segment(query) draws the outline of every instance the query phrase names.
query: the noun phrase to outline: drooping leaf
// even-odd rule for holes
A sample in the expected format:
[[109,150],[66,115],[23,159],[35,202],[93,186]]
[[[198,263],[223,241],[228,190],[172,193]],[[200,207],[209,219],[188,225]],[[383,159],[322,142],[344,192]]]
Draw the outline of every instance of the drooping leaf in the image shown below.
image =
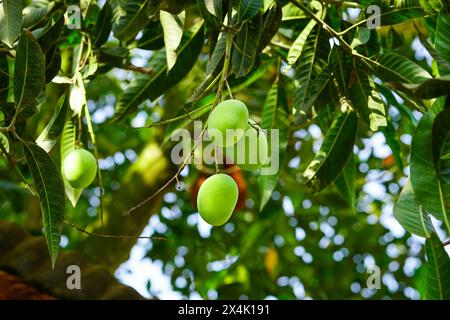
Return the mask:
[[354,154],[351,154],[348,161],[343,169],[336,179],[335,182],[338,191],[346,201],[350,208],[354,208],[355,205],[356,191],[355,181],[356,177],[356,167],[355,158]]
[[435,165],[438,180],[442,188],[443,197],[442,201],[448,216],[450,212],[450,136],[450,108],[446,108],[437,115],[433,124],[432,133],[432,140],[433,158]]
[[272,39],[278,31],[280,27],[282,20],[282,6],[278,2],[274,2],[265,13],[263,17],[262,29],[260,38],[259,45],[257,52],[261,52],[268,45],[269,45]]
[[252,18],[258,14],[263,4],[263,0],[240,0],[239,6],[238,9],[238,17],[240,22],[243,22],[248,20]]
[[306,26],[295,40],[289,50],[287,59],[289,64],[291,65],[295,64],[301,55],[309,35],[317,23],[316,21],[311,19]]
[[54,46],[58,40],[61,33],[64,27],[64,15],[62,10],[56,10],[52,15],[46,25],[33,31],[32,32],[33,36],[38,42],[44,54],[50,50]]
[[213,52],[208,62],[206,69],[206,75],[208,76],[214,73],[214,72],[220,64],[221,61],[225,54],[226,48],[226,34],[227,33],[224,32],[220,33]]
[[177,62],[171,70],[167,73],[167,65],[165,62],[165,51],[161,50],[152,57],[150,64],[153,70],[153,74],[149,75],[138,75],[127,88],[119,100],[116,106],[116,114],[114,118],[115,122],[135,111],[138,106],[147,99],[154,100],[156,99],[167,90],[176,84],[189,72],[196,60],[202,47],[203,41],[203,28],[201,25],[190,37],[185,39],[181,44],[177,52]]
[[370,124],[370,129],[375,132],[381,127],[386,127],[387,125],[386,110],[383,102],[375,87],[373,80],[367,74],[367,73],[358,68],[354,70],[355,81],[350,91],[351,93],[351,98],[353,106],[358,110],[365,121]]
[[6,55],[0,55],[0,105],[2,105],[6,103],[8,95],[9,89],[9,69],[7,57]]
[[163,29],[165,49],[166,53],[167,65],[168,66],[167,71],[171,70],[175,64],[177,60],[177,49],[181,42],[185,20],[185,13],[184,11],[178,15],[174,15],[168,12],[161,10],[160,13],[160,21]]
[[107,41],[112,29],[113,19],[113,12],[111,6],[107,1],[100,12],[96,23],[93,32],[94,40],[93,44],[95,47],[99,47],[103,45]]
[[427,79],[431,78],[430,74],[424,69],[414,62],[403,56],[397,53],[393,52],[387,52],[378,56],[377,72],[382,79],[386,82],[393,82],[410,83],[414,84],[421,83]]
[[205,21],[208,26],[219,31],[222,26],[223,6],[223,0],[197,0],[197,5],[199,9],[201,15]]
[[48,123],[39,136],[36,141],[37,145],[49,153],[56,143],[64,128],[66,116],[69,109],[69,97],[65,94],[60,97],[57,103],[54,114]]
[[269,150],[269,158],[271,159],[269,166],[278,165],[278,168],[273,167],[275,172],[266,169],[267,165],[261,169],[261,173],[258,179],[258,184],[260,196],[260,205],[259,209],[261,212],[269,200],[278,183],[287,145],[287,136],[289,125],[287,114],[277,80],[273,84],[267,95],[263,108],[261,127],[262,129],[271,130],[268,132]]
[[45,78],[45,83],[47,83],[51,81],[55,78],[59,71],[61,67],[61,55],[60,50],[58,46],[55,46],[55,47],[49,50],[46,54],[45,59],[46,63]]
[[[76,144],[77,138],[75,118],[70,118],[65,123],[61,137],[61,146],[60,151],[62,162],[67,155],[72,151],[76,149]],[[64,187],[65,193],[67,197],[71,203],[74,208],[76,205],[83,192],[83,189],[76,189],[71,186],[67,181],[63,174],[62,176]]]
[[148,7],[152,1],[148,0],[131,0],[126,3],[123,9],[124,13],[120,18],[117,24],[113,25],[113,30],[115,37],[123,41],[134,39],[141,29],[143,29],[149,21],[147,14]]
[[63,184],[58,169],[49,155],[44,150],[34,143],[24,143],[24,147],[25,157],[33,179],[36,190],[38,194],[41,206],[43,224],[45,232],[44,232],[50,254],[53,268],[54,268],[59,251],[59,246],[61,238],[61,233],[65,209],[65,200]]
[[232,69],[236,76],[237,77],[242,77],[248,74],[251,70],[255,62],[257,48],[259,43],[261,29],[261,16],[259,15],[248,21],[243,24],[240,30],[235,36],[233,40],[235,44],[232,55]]
[[387,144],[391,150],[396,164],[398,168],[399,168],[402,172],[404,167],[403,162],[404,157],[401,151],[400,143],[397,137],[397,133],[394,124],[392,123],[392,119],[387,121],[387,126],[383,128],[381,128],[381,132],[384,134],[386,141]]
[[44,0],[37,1],[33,1],[27,6],[23,9],[22,14],[23,14],[22,21],[22,27],[29,29],[39,24],[46,18],[47,14],[51,12],[54,8],[56,3],[54,1]]
[[436,300],[446,300],[450,299],[450,259],[441,242],[438,236],[433,233],[430,239],[427,240],[425,245],[427,260],[427,275],[426,298]]
[[30,31],[24,30],[20,37],[16,56],[14,74],[14,95],[16,106],[20,111],[32,104],[39,95],[45,83],[45,59],[42,50]]
[[433,146],[431,142],[433,133],[432,131],[433,123],[436,117],[443,109],[443,104],[442,100],[437,100],[427,114],[425,114],[419,122],[412,139],[411,148],[411,163],[410,176],[414,192],[419,202],[423,207],[425,211],[431,213],[434,217],[443,222],[445,227],[450,231],[449,217],[446,211],[445,202],[444,187],[441,180],[438,178],[438,174],[435,165]]
[[357,134],[358,120],[356,113],[352,112],[340,113],[333,122],[325,137],[319,152],[316,155],[314,159],[307,168],[303,174],[306,183],[313,191],[318,192],[334,181],[344,168],[352,152]]
[[422,206],[417,200],[410,180],[408,180],[394,205],[393,211],[395,217],[402,226],[409,232],[422,237],[429,238],[433,230],[430,218],[424,211]]
[[23,5],[22,0],[3,0],[0,9],[0,41],[11,47],[20,34],[22,27],[22,13]]
[[415,97],[421,99],[429,99],[436,98],[441,96],[446,95],[450,92],[450,76],[445,77],[435,78],[426,80],[421,83],[416,84],[402,83],[388,83],[389,86],[395,89],[403,91],[407,94]]
[[[447,13],[443,12],[438,16],[436,27],[435,44],[435,49],[439,56],[443,59],[448,63],[450,63],[450,19]],[[439,70],[442,75],[450,73],[450,69],[438,61]]]
[[158,22],[150,22],[148,26],[144,29],[142,37],[138,41],[138,45],[137,43],[138,48],[142,49],[151,50],[157,50],[161,49],[164,45],[164,39],[162,25]]

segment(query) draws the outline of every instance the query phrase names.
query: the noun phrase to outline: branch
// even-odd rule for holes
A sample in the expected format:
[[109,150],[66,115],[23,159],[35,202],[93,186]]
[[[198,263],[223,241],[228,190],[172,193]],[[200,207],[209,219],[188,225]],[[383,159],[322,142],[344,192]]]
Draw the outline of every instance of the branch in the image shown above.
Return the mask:
[[148,75],[152,75],[154,73],[153,69],[149,68],[141,67],[136,66],[130,63],[127,64],[122,66],[121,69],[128,70],[144,74]]
[[81,232],[90,236],[98,237],[102,238],[121,239],[145,239],[158,240],[169,241],[169,240],[163,237],[148,236],[124,235],[117,235],[101,234],[90,232],[78,226],[70,221],[66,219],[64,219],[64,223],[73,228]]
[[444,240],[443,245],[444,247],[448,245],[450,245],[450,239],[445,241]]

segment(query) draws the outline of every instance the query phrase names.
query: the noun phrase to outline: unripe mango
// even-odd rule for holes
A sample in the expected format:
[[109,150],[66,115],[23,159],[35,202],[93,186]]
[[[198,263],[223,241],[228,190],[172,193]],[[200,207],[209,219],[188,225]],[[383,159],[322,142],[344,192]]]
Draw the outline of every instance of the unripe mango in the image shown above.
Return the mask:
[[241,169],[249,171],[255,171],[260,169],[268,160],[268,143],[267,138],[264,132],[258,129],[248,125],[244,135],[236,145],[226,148],[226,156],[231,158],[234,164],[238,165]]
[[68,154],[63,161],[63,165],[62,168],[63,174],[71,186],[78,189],[82,189],[85,188],[92,183],[96,175],[97,169],[97,164],[96,159],[92,153],[84,149],[76,149]]
[[246,128],[248,123],[249,117],[248,109],[244,103],[235,99],[231,99],[222,102],[215,107],[209,116],[208,121],[208,134],[217,146],[226,147],[233,145],[239,141],[244,134]]
[[228,221],[232,214],[236,205],[238,199],[239,193],[238,187],[233,178],[225,174],[216,174],[207,178],[200,187],[197,197],[197,204],[200,215],[206,222],[214,226],[219,226],[224,224]]

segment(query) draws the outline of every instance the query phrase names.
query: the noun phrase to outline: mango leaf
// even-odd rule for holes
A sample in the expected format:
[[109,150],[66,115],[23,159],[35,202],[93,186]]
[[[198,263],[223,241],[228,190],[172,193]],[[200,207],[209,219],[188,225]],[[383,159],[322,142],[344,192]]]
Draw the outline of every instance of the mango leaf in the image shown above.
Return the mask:
[[335,181],[336,186],[338,191],[346,201],[350,208],[354,208],[355,204],[355,200],[356,188],[355,188],[356,170],[355,155],[352,153],[349,158],[343,170],[338,176]]
[[343,169],[352,153],[353,147],[357,136],[358,120],[356,113],[352,112],[340,113],[333,122],[325,137],[320,150],[316,155],[314,159],[303,173],[303,177],[306,183],[314,192],[318,192],[327,186],[336,179]]
[[282,20],[282,6],[278,2],[274,2],[274,5],[269,7],[269,8],[265,13],[263,17],[263,24],[260,37],[259,46],[257,52],[261,52],[267,45],[269,45],[272,39],[278,31],[280,27]]
[[364,72],[360,68],[354,69],[355,82],[350,90],[352,103],[366,122],[370,124],[370,128],[373,132],[378,131],[379,127],[386,127],[387,125],[386,110],[383,102],[375,87],[375,85],[371,77],[367,75],[367,72]]
[[159,22],[150,22],[146,28],[144,29],[142,37],[138,41],[138,45],[137,43],[138,48],[142,49],[151,50],[157,50],[161,49],[164,45],[164,38],[162,26]]
[[354,48],[365,44],[370,40],[371,32],[369,28],[363,27],[359,27],[351,43],[351,47]]
[[442,201],[445,207],[445,211],[447,212],[447,217],[450,210],[450,135],[450,108],[446,108],[436,116],[433,126],[432,139],[433,158],[439,182],[442,187],[443,198]]
[[[420,4],[419,1],[413,0],[408,0],[406,1],[402,0],[396,1],[398,0],[392,1],[377,0],[371,3],[371,5],[377,5],[380,9],[380,18],[382,26],[390,25],[394,25],[414,18],[418,18],[422,17],[426,15],[425,11]],[[366,12],[371,15],[375,12]]]
[[22,13],[23,5],[22,0],[3,0],[0,9],[0,41],[7,45],[8,47],[12,47],[13,44],[19,35],[21,31],[22,27]]
[[2,105],[6,103],[8,95],[9,89],[9,69],[7,57],[6,55],[0,55],[0,105]]
[[197,0],[197,5],[199,9],[201,15],[205,21],[208,26],[219,31],[222,26],[222,17],[223,15],[222,0]]
[[398,83],[388,83],[387,85],[397,90],[400,90],[411,96],[421,99],[429,99],[436,98],[441,96],[446,95],[450,92],[450,76],[445,77],[429,79],[423,82],[418,84]]
[[239,6],[238,9],[238,18],[240,22],[244,22],[252,18],[257,15],[262,7],[263,3],[263,0],[240,0]]
[[[423,37],[419,37],[421,43],[426,49],[430,55],[436,62],[438,67],[439,73],[442,76],[446,76],[450,75],[450,58],[446,58],[440,55],[436,50],[428,41],[428,40]],[[437,41],[443,41],[442,37],[441,39]],[[441,45],[445,46],[445,43]]]
[[287,59],[289,64],[291,65],[295,64],[301,55],[304,47],[309,35],[317,23],[316,21],[311,19],[306,26],[295,40],[291,46],[289,50]]
[[232,53],[232,70],[235,74],[236,77],[242,77],[248,74],[253,67],[255,60],[260,37],[261,27],[261,16],[259,15],[243,24],[239,32],[235,35],[234,40],[235,46]]
[[185,20],[185,13],[184,11],[177,15],[174,15],[168,12],[161,10],[160,13],[160,21],[162,26],[164,37],[164,41],[166,53],[167,65],[168,66],[167,71],[170,71],[174,66],[177,60],[177,49],[181,42]]
[[226,48],[226,34],[227,33],[224,32],[220,33],[213,52],[207,64],[206,71],[206,75],[208,76],[214,73],[214,72],[220,64],[221,61],[225,54]]
[[112,29],[113,17],[113,12],[111,6],[107,1],[100,12],[96,23],[93,32],[94,40],[93,44],[95,47],[99,47],[103,45],[107,41]]
[[381,79],[386,82],[391,82],[412,83],[414,84],[421,83],[426,80],[431,78],[431,75],[424,69],[417,64],[405,57],[397,53],[393,52],[387,52],[378,56],[378,62],[376,70]]
[[136,110],[139,105],[147,99],[154,100],[185,77],[196,61],[202,47],[203,41],[203,26],[201,25],[190,37],[186,36],[177,51],[177,61],[171,71],[167,72],[167,65],[165,62],[165,51],[161,50],[152,57],[150,64],[153,70],[153,74],[149,76],[145,75],[139,75],[133,80],[119,99],[116,105],[116,114],[113,121],[119,121]]
[[450,259],[441,242],[437,235],[433,233],[430,239],[426,239],[425,248],[427,259],[427,275],[426,298],[436,300],[450,300]]
[[411,162],[410,176],[414,192],[419,202],[423,207],[425,211],[430,213],[437,219],[443,222],[446,228],[450,231],[449,219],[445,204],[445,197],[444,193],[445,187],[442,182],[438,177],[438,173],[435,164],[432,140],[433,133],[432,129],[435,118],[443,109],[443,103],[441,98],[435,102],[430,110],[422,118],[418,124],[412,139],[411,150]]
[[14,95],[16,106],[20,111],[32,104],[40,94],[45,82],[45,59],[42,50],[30,31],[24,30],[19,39],[15,63],[14,76]]
[[403,171],[404,166],[403,163],[403,159],[404,159],[403,155],[401,151],[400,143],[397,137],[397,133],[395,127],[390,119],[387,122],[387,126],[383,128],[381,128],[381,132],[384,134],[386,141],[387,144],[391,150],[396,164],[399,169],[399,170]]
[[[66,121],[64,126],[61,138],[61,146],[60,151],[62,162],[68,154],[72,151],[76,149],[77,134],[76,131],[76,118],[71,118]],[[83,192],[83,189],[76,189],[71,186],[67,181],[63,174],[62,178],[64,185],[65,194],[71,203],[74,208],[76,205]]]
[[278,183],[287,145],[287,137],[289,125],[287,113],[284,107],[285,102],[283,101],[278,83],[278,80],[276,80],[269,91],[264,104],[262,116],[261,128],[267,130],[278,129],[279,131],[278,137],[275,136],[276,132],[272,131],[268,132],[268,137],[270,153],[269,155],[272,165],[274,161],[278,161],[279,167],[277,173],[267,174],[261,174],[258,178],[258,184],[260,195],[260,205],[259,209],[261,212],[270,199],[273,192]]
[[54,79],[57,75],[61,67],[61,55],[60,50],[58,46],[55,46],[47,52],[45,56],[46,65],[45,76],[45,83],[48,83]]
[[[448,15],[443,11],[438,17],[436,26],[435,45],[435,49],[439,56],[443,58],[447,63],[450,63],[450,19]],[[442,74],[449,73],[450,69],[447,68],[438,62],[439,70]]]
[[59,11],[54,12],[45,26],[39,28],[32,31],[33,36],[38,42],[42,49],[44,53],[48,52],[57,42],[62,31],[64,27],[64,15],[62,10],[57,10]]
[[60,97],[57,103],[54,114],[48,123],[39,136],[36,141],[37,145],[49,153],[56,143],[64,128],[66,116],[69,109],[69,99],[66,93]]
[[44,232],[51,258],[53,269],[59,252],[59,246],[61,238],[61,233],[65,209],[65,201],[63,185],[58,169],[49,155],[41,148],[36,144],[26,142],[24,146],[25,157],[29,168],[40,200],[44,230]]
[[123,41],[134,39],[141,29],[145,27],[149,21],[147,14],[148,7],[152,0],[132,0],[127,2],[123,9],[124,13],[120,18],[117,24],[113,25],[113,31],[116,38]]
[[56,3],[54,1],[44,0],[40,0],[38,1],[33,1],[27,6],[23,9],[22,14],[23,14],[22,19],[22,26],[27,29],[30,29],[35,26],[39,24],[46,18],[47,14],[51,12],[54,8]]
[[433,232],[433,227],[430,218],[423,210],[423,208],[418,201],[416,197],[410,180],[408,180],[394,205],[393,211],[395,217],[402,226],[409,232],[422,237],[429,238],[431,233]]

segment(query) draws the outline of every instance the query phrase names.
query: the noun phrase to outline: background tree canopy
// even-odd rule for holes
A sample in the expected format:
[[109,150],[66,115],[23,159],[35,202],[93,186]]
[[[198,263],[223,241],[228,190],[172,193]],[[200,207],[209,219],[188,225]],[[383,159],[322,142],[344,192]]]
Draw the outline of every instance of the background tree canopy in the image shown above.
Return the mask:
[[[156,265],[170,278],[171,290],[178,292],[180,297],[225,298],[332,299],[385,298],[406,299],[450,299],[450,259],[445,249],[450,233],[450,100],[450,2],[443,0],[363,0],[359,1],[247,0],[113,0],[53,1],[1,0],[0,13],[0,219],[19,224],[33,235],[44,235],[53,265],[58,267],[58,251],[81,253],[91,263],[103,265],[124,281],[127,269],[145,282]],[[279,129],[280,170],[274,176],[242,171],[231,173],[240,188],[240,200],[231,220],[223,226],[213,228],[200,219],[195,201],[199,186],[215,167],[173,164],[171,135],[183,128],[193,131],[193,120],[204,120],[219,101],[233,97],[245,102],[252,118],[264,129]],[[99,168],[95,182],[85,189],[74,189],[61,173],[61,163],[67,154],[80,146],[95,154]],[[123,264],[136,249],[153,267],[139,273],[133,264]],[[149,281],[139,286],[141,295],[163,298],[159,282]],[[367,288],[367,279],[378,266],[382,282],[379,289]]]

